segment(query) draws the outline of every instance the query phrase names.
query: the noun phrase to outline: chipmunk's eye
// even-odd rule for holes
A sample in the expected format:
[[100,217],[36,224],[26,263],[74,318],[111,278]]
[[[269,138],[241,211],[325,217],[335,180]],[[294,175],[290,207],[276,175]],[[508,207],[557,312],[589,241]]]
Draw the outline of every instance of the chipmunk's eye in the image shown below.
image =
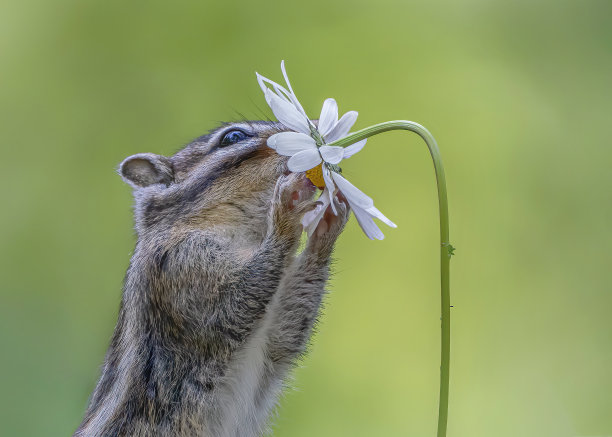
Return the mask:
[[241,130],[231,130],[224,135],[220,143],[221,148],[222,147],[237,143],[246,139],[250,136]]

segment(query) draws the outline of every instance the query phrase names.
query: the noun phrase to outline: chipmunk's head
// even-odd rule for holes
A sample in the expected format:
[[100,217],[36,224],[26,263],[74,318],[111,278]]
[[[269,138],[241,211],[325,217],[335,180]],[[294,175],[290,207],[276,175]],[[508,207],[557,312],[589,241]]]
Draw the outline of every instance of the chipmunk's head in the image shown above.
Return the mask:
[[287,172],[287,158],[279,155],[266,144],[268,137],[285,129],[280,123],[255,121],[225,124],[208,134],[196,139],[171,157],[167,157],[150,153],[136,154],[125,159],[119,166],[119,172],[124,180],[134,187],[136,226],[139,236],[167,231],[180,233],[194,229],[210,229],[229,236],[239,234],[248,238],[259,239],[265,234],[267,215],[275,183],[281,175]]

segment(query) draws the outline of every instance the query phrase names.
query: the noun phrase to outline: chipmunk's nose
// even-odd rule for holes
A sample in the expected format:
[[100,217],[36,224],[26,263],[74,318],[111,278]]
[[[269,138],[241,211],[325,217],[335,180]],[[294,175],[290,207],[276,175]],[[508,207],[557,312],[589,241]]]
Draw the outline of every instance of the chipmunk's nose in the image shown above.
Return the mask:
[[284,156],[277,154],[274,150],[270,148],[271,153],[272,152],[273,156],[270,158],[275,160],[277,164],[277,166],[278,176],[283,175],[288,176],[291,172],[288,168],[287,162],[288,164],[289,157]]

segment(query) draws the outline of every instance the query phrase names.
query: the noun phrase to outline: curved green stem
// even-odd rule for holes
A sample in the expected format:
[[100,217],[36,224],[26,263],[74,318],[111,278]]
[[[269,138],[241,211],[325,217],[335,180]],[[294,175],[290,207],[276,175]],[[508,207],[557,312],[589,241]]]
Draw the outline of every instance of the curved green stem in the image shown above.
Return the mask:
[[390,121],[374,125],[351,134],[327,145],[332,146],[346,146],[374,135],[393,130],[408,130],[416,133],[421,136],[426,143],[433,161],[437,182],[440,222],[440,240],[441,244],[440,251],[441,275],[441,355],[439,409],[437,437],[446,437],[448,410],[449,386],[450,342],[450,297],[449,268],[450,260],[454,250],[449,241],[449,225],[447,195],[445,176],[441,158],[438,147],[435,140],[428,130],[419,124],[409,121],[397,120],[399,121]]

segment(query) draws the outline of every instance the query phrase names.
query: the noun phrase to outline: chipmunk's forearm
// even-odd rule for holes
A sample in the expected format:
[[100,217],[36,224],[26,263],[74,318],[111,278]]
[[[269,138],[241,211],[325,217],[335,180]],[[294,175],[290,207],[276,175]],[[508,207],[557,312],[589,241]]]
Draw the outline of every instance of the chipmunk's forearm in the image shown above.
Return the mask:
[[270,356],[274,362],[291,361],[301,355],[305,350],[313,326],[317,319],[328,276],[328,268],[329,260],[323,260],[305,251],[296,259],[283,279],[280,286],[270,337]]

